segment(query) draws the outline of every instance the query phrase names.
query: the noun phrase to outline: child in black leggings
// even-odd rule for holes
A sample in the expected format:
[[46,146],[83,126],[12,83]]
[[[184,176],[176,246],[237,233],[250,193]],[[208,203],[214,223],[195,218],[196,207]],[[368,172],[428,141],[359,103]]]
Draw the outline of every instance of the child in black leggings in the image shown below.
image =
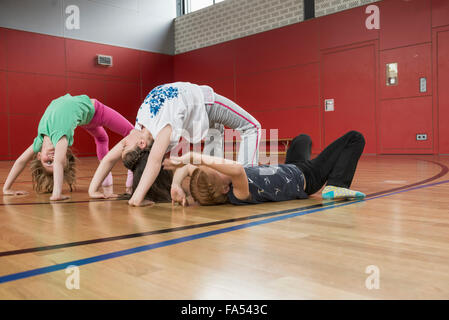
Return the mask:
[[310,195],[318,191],[327,181],[327,185],[322,192],[323,199],[352,198],[364,198],[365,194],[355,191],[349,189],[353,179],[358,161],[363,151],[365,144],[365,139],[361,133],[354,131],[350,131],[329,145],[314,159],[310,160],[312,141],[308,135],[302,134],[296,137],[292,140],[291,145],[287,152],[285,164],[294,164],[301,170],[305,177],[306,182],[305,192]]
[[[274,166],[266,165],[251,167],[245,167],[234,161],[209,156],[196,153],[191,153],[165,160],[163,165],[167,168],[182,167],[186,164],[183,175],[175,172],[176,181],[182,181],[185,175],[190,175],[190,192],[194,199],[202,205],[214,205],[229,202],[233,204],[250,204],[306,198],[319,190],[327,183],[322,192],[323,199],[364,198],[365,194],[349,189],[355,172],[358,161],[364,149],[365,141],[362,134],[353,130],[328,145],[315,159],[310,160],[312,142],[309,136],[302,134],[293,139],[286,157],[286,163]],[[176,199],[173,201],[185,203],[184,199]],[[189,163],[197,163],[198,167]]]

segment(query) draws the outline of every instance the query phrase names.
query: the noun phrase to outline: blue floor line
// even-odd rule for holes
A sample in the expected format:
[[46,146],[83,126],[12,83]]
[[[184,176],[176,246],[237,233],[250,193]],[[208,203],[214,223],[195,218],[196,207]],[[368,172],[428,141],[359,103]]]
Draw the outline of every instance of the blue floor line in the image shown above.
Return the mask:
[[308,214],[332,209],[346,206],[361,202],[372,200],[392,195],[415,190],[442,184],[449,182],[449,180],[445,180],[439,182],[415,187],[366,199],[351,201],[344,203],[334,205],[305,211],[294,212],[289,214],[274,217],[252,222],[205,232],[164,241],[110,253],[54,265],[2,276],[0,278],[0,284],[43,274],[50,273],[56,271],[63,270],[70,266],[80,266],[116,258],[141,252],[155,249],[172,245],[225,233],[274,222]]

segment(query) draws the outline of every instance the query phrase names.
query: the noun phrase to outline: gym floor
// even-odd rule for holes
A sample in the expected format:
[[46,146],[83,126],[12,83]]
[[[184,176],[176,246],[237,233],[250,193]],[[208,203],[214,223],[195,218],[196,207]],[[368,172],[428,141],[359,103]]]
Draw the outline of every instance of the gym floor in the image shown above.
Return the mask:
[[[26,170],[17,180],[16,188],[31,191],[27,196],[2,197],[0,205],[0,298],[5,299],[449,299],[449,257],[447,229],[449,225],[449,156],[367,156],[362,156],[351,188],[366,193],[367,199],[360,201],[322,201],[319,192],[308,199],[246,206],[182,207],[164,203],[142,208],[128,207],[126,200],[89,200],[86,190],[97,165],[95,158],[80,158],[77,188],[65,202],[50,203],[48,194],[36,195],[31,189],[31,177]],[[116,192],[123,192],[126,171],[118,164],[114,170]],[[72,274],[71,266],[78,267],[79,289],[67,285]],[[0,180],[4,182],[12,162],[0,162]]]

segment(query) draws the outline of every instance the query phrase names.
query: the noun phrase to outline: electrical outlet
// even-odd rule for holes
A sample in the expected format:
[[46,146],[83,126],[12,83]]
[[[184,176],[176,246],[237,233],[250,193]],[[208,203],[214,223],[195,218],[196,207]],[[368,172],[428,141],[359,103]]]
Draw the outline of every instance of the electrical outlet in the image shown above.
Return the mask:
[[419,141],[423,141],[427,140],[427,134],[423,133],[421,134],[416,134],[416,140]]

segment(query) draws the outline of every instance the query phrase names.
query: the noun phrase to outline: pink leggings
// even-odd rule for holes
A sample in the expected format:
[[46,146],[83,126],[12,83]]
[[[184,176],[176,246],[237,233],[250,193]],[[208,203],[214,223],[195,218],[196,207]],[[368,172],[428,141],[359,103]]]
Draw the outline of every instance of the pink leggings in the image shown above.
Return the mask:
[[[95,139],[97,157],[101,161],[109,151],[109,139],[104,127],[105,127],[118,134],[124,137],[128,135],[130,131],[134,128],[130,122],[119,113],[98,101],[99,100],[94,99],[95,101],[94,105],[95,113],[91,121],[87,125],[81,126],[84,129]],[[109,186],[113,184],[112,174],[110,172],[103,182],[101,186]],[[126,187],[132,187],[133,176],[132,171],[128,170],[126,183]]]

